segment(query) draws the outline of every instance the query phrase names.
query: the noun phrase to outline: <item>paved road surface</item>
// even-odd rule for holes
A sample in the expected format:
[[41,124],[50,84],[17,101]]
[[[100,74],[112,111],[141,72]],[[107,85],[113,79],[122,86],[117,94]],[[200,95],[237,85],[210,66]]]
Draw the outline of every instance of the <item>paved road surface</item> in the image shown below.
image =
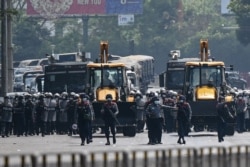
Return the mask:
[[[164,133],[162,139],[163,144],[159,145],[147,145],[148,140],[147,135],[147,131],[136,135],[135,137],[125,137],[121,134],[117,134],[117,144],[115,145],[105,146],[106,138],[105,140],[104,134],[94,134],[93,143],[84,146],[80,146],[80,139],[78,135],[73,136],[61,135],[48,135],[44,137],[38,136],[27,136],[29,137],[21,136],[22,137],[11,136],[7,138],[0,138],[0,154],[7,153],[18,153],[22,152],[27,153],[31,153],[35,151],[40,152],[61,152],[74,151],[78,152],[84,150],[94,150],[123,149],[148,148],[157,147],[161,148],[166,147],[180,146],[177,143],[177,139],[178,137],[176,133],[169,133],[171,134]],[[236,132],[234,136],[226,136],[224,143],[219,143],[217,137],[217,133],[213,132],[191,132],[189,137],[186,137],[186,145],[183,145],[183,147],[187,147],[192,146],[196,147],[213,146],[218,146],[222,145],[225,146],[229,146],[243,144],[250,144],[250,132],[246,132],[240,134]]]

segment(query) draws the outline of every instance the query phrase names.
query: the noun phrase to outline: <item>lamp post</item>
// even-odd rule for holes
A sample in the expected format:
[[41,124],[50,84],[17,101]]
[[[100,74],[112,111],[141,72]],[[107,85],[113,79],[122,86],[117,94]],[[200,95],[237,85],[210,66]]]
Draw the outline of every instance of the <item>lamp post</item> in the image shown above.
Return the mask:
[[6,96],[8,90],[7,89],[7,70],[8,66],[7,61],[7,17],[6,12],[4,12],[6,9],[6,1],[2,0],[1,1],[1,35],[1,97]]

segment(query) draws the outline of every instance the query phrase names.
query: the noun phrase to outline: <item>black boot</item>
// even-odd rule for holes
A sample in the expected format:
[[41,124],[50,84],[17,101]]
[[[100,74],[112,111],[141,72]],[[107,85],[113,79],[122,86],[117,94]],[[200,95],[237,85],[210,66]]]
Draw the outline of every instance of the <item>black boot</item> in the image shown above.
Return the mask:
[[181,139],[180,136],[177,142],[177,143],[182,144],[181,141]]
[[107,138],[107,143],[104,145],[110,145],[110,142],[109,137],[105,137]]
[[117,137],[113,136],[113,144],[116,144],[116,138]]
[[186,142],[184,138],[182,138],[183,142],[183,144],[186,144]]
[[82,140],[81,145],[81,146],[85,145],[85,140]]

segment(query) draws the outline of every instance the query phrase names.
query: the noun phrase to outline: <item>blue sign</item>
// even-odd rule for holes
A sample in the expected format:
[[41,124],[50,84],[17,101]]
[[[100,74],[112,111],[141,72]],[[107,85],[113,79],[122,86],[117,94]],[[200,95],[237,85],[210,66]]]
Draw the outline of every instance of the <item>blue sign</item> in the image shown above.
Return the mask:
[[106,0],[106,14],[142,14],[143,12],[143,0]]

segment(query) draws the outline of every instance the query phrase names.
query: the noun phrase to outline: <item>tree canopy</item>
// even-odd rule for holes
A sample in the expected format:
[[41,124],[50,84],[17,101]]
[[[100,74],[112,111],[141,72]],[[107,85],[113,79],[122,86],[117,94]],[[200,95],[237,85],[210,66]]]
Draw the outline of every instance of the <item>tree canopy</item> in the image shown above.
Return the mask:
[[249,44],[250,42],[250,5],[250,1],[246,0],[231,0],[229,7],[230,10],[234,13],[236,17],[236,21],[239,27],[240,28],[236,30],[236,34],[239,41],[245,46]]
[[[143,9],[143,14],[135,15],[135,21],[133,25],[125,26],[118,26],[118,21],[117,16],[88,16],[88,22],[84,22],[82,17],[66,18],[60,18],[53,20],[48,20],[41,18],[36,18],[28,17],[25,13],[25,0],[12,0],[19,14],[13,17],[13,43],[15,44],[14,55],[14,60],[18,60],[34,58],[43,58],[45,54],[52,52],[52,45],[55,45],[54,53],[73,52],[78,51],[79,44],[81,44],[81,51],[90,52],[93,60],[99,56],[99,44],[101,40],[108,40],[110,48],[109,50],[110,54],[121,55],[121,56],[131,54],[131,47],[133,47],[134,54],[142,54],[154,56],[156,65],[155,70],[157,74],[165,70],[169,52],[177,49],[181,50],[181,57],[194,57],[198,56],[199,48],[199,39],[204,38],[209,39],[209,46],[211,50],[211,55],[217,59],[225,61],[228,64],[235,64],[237,70],[249,71],[248,66],[250,59],[246,59],[248,55],[250,33],[247,33],[250,22],[249,17],[249,2],[246,0],[231,0],[230,9],[235,13],[236,17],[232,16],[222,16],[220,12],[220,1],[216,0],[199,0],[144,0]],[[231,26],[239,23],[240,29],[237,30],[225,29],[225,26]],[[131,46],[131,41],[135,42]],[[239,59],[247,60],[243,62]],[[86,41],[86,32],[88,41]]]

